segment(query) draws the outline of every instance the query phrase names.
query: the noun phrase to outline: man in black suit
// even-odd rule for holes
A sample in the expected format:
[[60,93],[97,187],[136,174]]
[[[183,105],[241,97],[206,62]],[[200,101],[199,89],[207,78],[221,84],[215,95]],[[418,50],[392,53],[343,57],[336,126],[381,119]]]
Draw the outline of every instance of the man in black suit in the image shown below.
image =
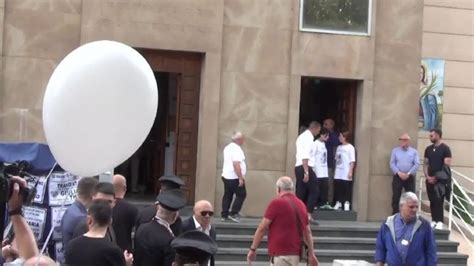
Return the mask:
[[[212,239],[216,240],[216,231],[211,225],[212,216],[214,215],[214,210],[212,204],[208,201],[202,200],[195,203],[193,210],[193,216],[183,221],[182,228],[183,232],[195,230],[200,231],[206,234],[212,238]],[[214,266],[214,256],[212,256],[209,265]]]
[[114,187],[116,203],[113,209],[112,218],[112,226],[115,232],[117,244],[122,250],[127,250],[132,253],[132,231],[136,221],[138,212],[138,209],[124,199],[127,189],[126,180],[124,176],[120,175],[114,175],[112,179],[112,183]]
[[[159,197],[159,194],[165,191],[173,189],[180,189],[184,185],[184,181],[180,177],[172,175],[164,176],[159,178],[160,186],[160,190],[157,199]],[[156,200],[154,204],[146,207],[140,210],[137,217],[135,227],[136,232],[142,224],[150,222],[155,216],[157,211],[158,204],[158,200]],[[175,222],[170,226],[173,232],[176,236],[181,234],[182,221],[180,217],[178,216]]]

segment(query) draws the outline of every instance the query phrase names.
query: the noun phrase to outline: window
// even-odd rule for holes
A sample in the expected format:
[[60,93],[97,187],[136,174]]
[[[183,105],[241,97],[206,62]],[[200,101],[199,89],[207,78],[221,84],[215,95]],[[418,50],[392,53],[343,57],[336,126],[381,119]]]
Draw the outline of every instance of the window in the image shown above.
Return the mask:
[[355,35],[370,35],[371,9],[372,0],[300,0],[300,30],[303,31],[329,33]]

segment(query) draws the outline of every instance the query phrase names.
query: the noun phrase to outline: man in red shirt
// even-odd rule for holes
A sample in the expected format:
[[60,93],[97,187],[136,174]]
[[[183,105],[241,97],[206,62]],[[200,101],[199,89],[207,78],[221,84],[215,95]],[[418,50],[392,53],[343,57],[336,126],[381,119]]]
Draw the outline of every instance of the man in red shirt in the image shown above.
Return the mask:
[[308,220],[308,216],[305,204],[295,196],[293,191],[294,185],[291,178],[286,176],[279,178],[276,184],[277,190],[277,198],[273,199],[267,208],[264,216],[255,233],[252,244],[248,253],[247,258],[250,266],[256,257],[256,251],[264,235],[268,230],[268,253],[271,258],[271,265],[277,266],[282,265],[297,266],[300,259],[302,242],[304,242],[308,248],[308,259],[309,265],[315,266],[320,265],[314,253],[314,249],[311,230]]

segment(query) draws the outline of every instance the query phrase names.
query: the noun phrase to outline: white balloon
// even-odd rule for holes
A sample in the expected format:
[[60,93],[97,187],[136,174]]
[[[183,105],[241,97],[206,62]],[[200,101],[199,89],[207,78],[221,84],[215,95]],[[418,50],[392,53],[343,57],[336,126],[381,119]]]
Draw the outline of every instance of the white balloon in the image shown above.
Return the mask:
[[52,153],[61,167],[74,174],[81,176],[93,176],[114,168],[132,155],[140,146],[148,135],[155,119],[158,103],[158,91],[154,73],[144,58],[132,48],[124,44],[112,41],[96,41],[84,45],[74,50],[64,58],[54,71],[47,85],[43,103],[43,125],[47,141]]

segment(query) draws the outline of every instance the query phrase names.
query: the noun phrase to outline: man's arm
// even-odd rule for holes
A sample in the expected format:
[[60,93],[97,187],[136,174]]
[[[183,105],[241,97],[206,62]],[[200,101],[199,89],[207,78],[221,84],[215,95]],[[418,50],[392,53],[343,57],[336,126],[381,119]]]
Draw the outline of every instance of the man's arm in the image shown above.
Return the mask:
[[453,158],[445,158],[444,160],[444,164],[448,166],[451,166],[451,159]]
[[315,254],[313,240],[312,233],[310,225],[306,225],[306,230],[304,230],[304,234],[303,239],[305,243],[308,248],[308,258],[311,266],[312,265],[319,265],[318,259],[317,258]]
[[384,239],[384,225],[383,223],[378,233],[377,239],[376,242],[376,249],[375,258],[376,266],[383,266],[386,260],[386,252],[387,252]]
[[430,177],[428,173],[429,164],[429,160],[426,156],[424,159],[423,168],[423,170],[425,177],[426,178],[428,182],[432,184],[434,181],[433,182],[433,177]]
[[394,175],[398,173],[399,171],[398,167],[396,165],[396,161],[395,150],[396,149],[392,150],[390,160],[390,167]]
[[243,185],[245,181],[244,182],[244,177],[243,177],[240,164],[242,162],[238,161],[233,161],[233,165],[234,171],[238,177],[239,181],[239,186],[241,186]]
[[420,164],[420,160],[418,152],[415,149],[415,153],[414,160],[412,168],[411,168],[409,173],[414,176],[415,176]]
[[426,265],[436,265],[437,263],[436,245],[436,241],[434,235],[434,234],[430,226],[426,226],[428,229],[428,231],[425,238],[425,250],[426,256],[427,262],[426,260]]
[[266,233],[272,221],[264,217],[255,232],[251,246],[247,256],[247,260],[250,264],[250,262],[255,260],[256,256],[256,250],[258,247],[263,237]]
[[[15,240],[17,244],[18,248],[18,252],[20,257],[26,260],[39,254],[38,248],[36,242],[34,235],[31,229],[24,218],[20,214],[10,216],[13,227],[15,234]],[[13,186],[13,189],[11,197],[9,200],[8,205],[9,212],[17,210],[22,208],[23,199],[19,192],[21,188],[25,188],[27,185],[25,180],[21,178],[17,177],[12,177],[11,181],[15,182]]]

